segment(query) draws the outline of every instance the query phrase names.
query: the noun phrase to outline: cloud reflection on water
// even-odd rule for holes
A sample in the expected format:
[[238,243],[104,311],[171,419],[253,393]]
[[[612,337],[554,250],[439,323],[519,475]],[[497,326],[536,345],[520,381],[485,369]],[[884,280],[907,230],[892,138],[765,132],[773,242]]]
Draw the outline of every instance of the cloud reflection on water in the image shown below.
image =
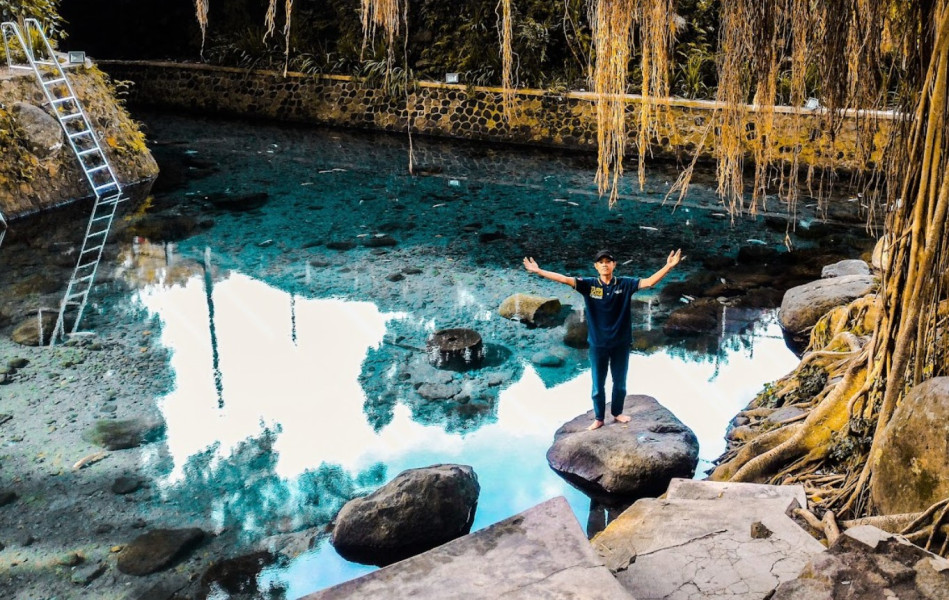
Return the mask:
[[[214,285],[213,297],[224,407],[219,408],[214,383],[207,297],[202,276],[194,277],[181,286],[144,288],[138,298],[162,323],[161,342],[169,349],[177,385],[159,402],[167,423],[167,444],[174,466],[165,484],[201,485],[181,480],[187,459],[218,444],[219,459],[227,459],[232,449],[267,430],[274,431],[275,474],[288,482],[325,464],[340,466],[353,478],[375,464],[385,463],[387,481],[402,470],[446,461],[473,465],[483,489],[473,529],[485,527],[556,495],[565,495],[582,524],[590,511],[590,501],[549,470],[544,457],[557,427],[590,408],[589,370],[549,388],[537,370],[525,360],[518,380],[507,382],[498,397],[497,419],[467,433],[446,432],[443,427],[413,422],[410,408],[399,402],[393,409],[393,419],[376,433],[368,422],[363,407],[367,395],[358,381],[370,350],[381,345],[391,320],[408,318],[404,313],[381,313],[373,303],[297,297],[236,271]],[[788,372],[796,364],[773,318],[755,326],[747,343],[727,345],[714,360],[689,360],[674,349],[631,356],[628,391],[654,396],[697,433],[702,461],[710,461],[724,449],[723,434],[729,421],[764,384]],[[294,597],[349,579],[366,568],[344,568],[326,543],[299,559],[309,566],[304,574],[292,565],[284,575]],[[385,368],[374,377],[386,377]]]

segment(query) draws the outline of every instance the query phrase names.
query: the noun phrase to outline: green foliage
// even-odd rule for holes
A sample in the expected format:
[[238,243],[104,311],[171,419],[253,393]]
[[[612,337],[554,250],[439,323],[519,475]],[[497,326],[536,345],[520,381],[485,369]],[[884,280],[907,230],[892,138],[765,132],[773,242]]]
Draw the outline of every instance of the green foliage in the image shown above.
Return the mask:
[[673,79],[673,92],[683,97],[693,99],[710,99],[714,96],[715,64],[714,56],[708,43],[689,43],[680,51]]
[[65,37],[63,27],[65,23],[59,12],[59,0],[0,0],[0,21],[21,21],[27,18],[36,18],[44,28],[46,35],[51,38],[61,39]]
[[839,433],[834,440],[829,452],[829,458],[833,464],[840,466],[856,461],[861,462],[865,460],[872,444],[875,423],[873,419],[852,418],[847,429]]

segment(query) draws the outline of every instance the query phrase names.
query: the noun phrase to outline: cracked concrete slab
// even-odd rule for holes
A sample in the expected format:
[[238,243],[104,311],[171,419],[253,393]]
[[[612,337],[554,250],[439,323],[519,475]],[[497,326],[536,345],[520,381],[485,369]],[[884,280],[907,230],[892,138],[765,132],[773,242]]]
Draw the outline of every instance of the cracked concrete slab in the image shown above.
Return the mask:
[[[724,600],[760,600],[783,582],[796,578],[811,557],[825,549],[784,513],[789,505],[798,501],[785,492],[761,494],[762,490],[710,489],[701,490],[679,484],[679,492],[688,487],[698,497],[711,495],[714,499],[644,499],[636,502],[593,540],[594,547],[627,591],[640,600],[697,600],[709,598]],[[761,522],[773,534],[764,538],[752,538],[752,525]]]
[[580,598],[592,600],[632,600],[632,596],[619,584],[594,551],[564,497],[557,497],[499,523],[346,583],[306,596],[302,600],[330,600],[346,598],[386,598],[489,599],[529,600],[540,598],[555,600]]
[[703,500],[744,498],[765,500],[770,499],[779,499],[796,500],[799,507],[807,507],[806,495],[802,486],[779,486],[750,483],[702,481],[677,478],[672,480],[664,496],[669,499],[686,499]]

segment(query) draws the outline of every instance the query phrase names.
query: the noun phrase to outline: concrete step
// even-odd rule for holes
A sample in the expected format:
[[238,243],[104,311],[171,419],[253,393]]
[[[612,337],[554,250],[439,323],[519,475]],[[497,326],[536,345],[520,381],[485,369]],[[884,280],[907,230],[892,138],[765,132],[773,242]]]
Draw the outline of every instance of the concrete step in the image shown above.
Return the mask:
[[617,581],[595,553],[565,499],[557,497],[510,518],[421,554],[394,564],[354,580],[305,596],[303,600],[322,600],[360,598],[406,599],[410,598],[455,599],[509,599],[532,600],[539,598],[554,600],[581,598],[591,600],[630,600],[631,596]]
[[783,582],[796,578],[810,558],[824,550],[823,546],[786,515],[787,507],[796,505],[797,499],[785,497],[786,491],[767,492],[733,484],[723,487],[680,483],[675,486],[674,493],[701,497],[713,494],[713,499],[668,498],[639,500],[593,539],[593,546],[624,588],[638,600],[697,600],[708,598],[719,600],[761,600]]
[[[664,497],[670,499],[712,500],[717,499],[731,500],[736,499],[757,499],[761,500],[778,499],[795,500],[798,507],[806,507],[807,503],[804,489],[801,485],[787,486],[778,486],[762,484],[706,481],[676,478],[671,481]],[[787,509],[792,508],[789,501]]]

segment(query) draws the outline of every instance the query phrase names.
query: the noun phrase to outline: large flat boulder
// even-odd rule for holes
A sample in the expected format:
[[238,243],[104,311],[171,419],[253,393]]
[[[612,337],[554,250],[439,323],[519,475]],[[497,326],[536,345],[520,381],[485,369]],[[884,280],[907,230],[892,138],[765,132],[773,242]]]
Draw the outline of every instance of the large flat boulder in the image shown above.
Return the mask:
[[922,511],[938,501],[949,496],[949,377],[936,377],[911,389],[894,413],[881,438],[880,457],[871,480],[871,494],[874,504],[882,514],[904,513]]
[[543,600],[632,600],[596,555],[565,499],[557,497],[503,521],[429,551],[348,582],[305,596],[302,600],[329,600],[359,598],[464,600],[484,599]]
[[349,501],[339,512],[332,536],[332,544],[340,555],[352,561],[369,564],[386,565],[426,551],[468,533],[473,522],[480,489],[476,475],[470,466],[444,464],[403,471],[390,482],[367,496]]
[[628,497],[641,497],[645,495],[662,493],[673,477],[691,477],[697,465],[698,457],[698,442],[694,433],[653,397],[642,395],[628,395],[625,401],[623,413],[632,419],[628,424],[611,423],[592,431],[586,429],[594,419],[592,410],[564,424],[555,434],[553,443],[547,453],[548,463],[555,472],[579,487],[597,493]]
[[592,540],[594,548],[625,589],[638,600],[695,600],[706,598],[721,600],[759,600],[767,597],[780,583],[794,579],[809,560],[824,547],[784,513],[789,505],[798,503],[778,494],[774,498],[760,499],[739,493],[712,499],[640,499]]
[[786,334],[794,344],[806,346],[810,330],[824,314],[835,307],[845,305],[876,290],[879,281],[869,275],[847,275],[822,279],[789,289],[784,295],[779,312],[780,323]]
[[829,600],[849,598],[860,599],[949,600],[949,562],[914,545],[903,538],[869,526],[859,526],[845,531],[827,551],[816,556],[805,566],[798,578],[780,584],[771,600]]

